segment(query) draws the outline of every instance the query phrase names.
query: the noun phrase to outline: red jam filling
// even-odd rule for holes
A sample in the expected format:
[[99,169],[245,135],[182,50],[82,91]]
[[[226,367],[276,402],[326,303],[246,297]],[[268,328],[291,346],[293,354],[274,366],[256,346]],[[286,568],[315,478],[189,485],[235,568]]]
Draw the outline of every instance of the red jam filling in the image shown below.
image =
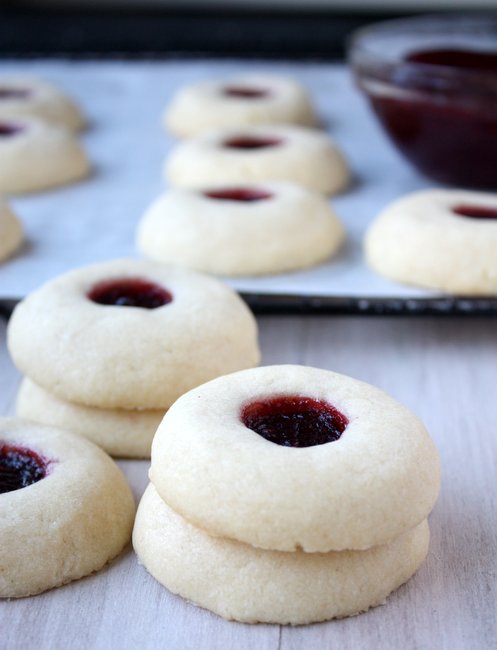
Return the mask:
[[272,198],[273,194],[256,188],[247,188],[238,187],[236,188],[232,188],[213,190],[204,192],[204,196],[218,200],[224,200],[242,202],[255,202]]
[[7,99],[25,99],[30,96],[31,93],[28,89],[18,88],[0,87],[0,100]]
[[241,415],[241,419],[244,425],[269,441],[286,447],[307,447],[325,444],[339,439],[348,424],[348,419],[334,407],[325,401],[299,396],[286,396],[267,399],[250,403],[243,408]]
[[45,460],[32,450],[0,441],[0,494],[17,490],[26,487],[35,483],[46,477],[48,464]]
[[229,138],[224,141],[223,146],[227,148],[250,150],[273,147],[282,144],[281,138],[256,136],[246,135],[248,136],[241,135]]
[[99,304],[106,305],[137,307],[148,309],[153,309],[158,308],[171,302],[173,298],[172,294],[161,286],[147,280],[140,278],[118,278],[120,279],[105,280],[98,283],[88,292],[87,297],[94,302]]
[[367,90],[372,106],[393,142],[412,164],[425,175],[440,182],[469,187],[497,188],[497,53],[458,49],[432,49],[410,52],[392,73],[385,71],[385,80],[393,86],[392,92],[375,92],[374,86]]
[[458,215],[471,218],[480,219],[497,219],[497,207],[489,207],[476,205],[462,204],[452,208],[452,212]]
[[0,137],[9,137],[21,132],[22,128],[16,125],[3,123],[0,123]]
[[248,86],[238,86],[232,85],[230,86],[226,86],[223,90],[223,94],[228,97],[250,99],[257,99],[261,98],[266,97],[270,94],[267,89]]

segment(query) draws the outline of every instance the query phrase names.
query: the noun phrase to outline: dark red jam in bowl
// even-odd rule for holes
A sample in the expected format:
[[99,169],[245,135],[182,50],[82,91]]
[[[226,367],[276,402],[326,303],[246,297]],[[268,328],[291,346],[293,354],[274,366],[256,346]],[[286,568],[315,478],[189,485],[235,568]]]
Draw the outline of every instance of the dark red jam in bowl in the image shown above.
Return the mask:
[[253,150],[273,147],[281,145],[283,141],[279,138],[266,136],[262,136],[244,135],[242,134],[238,136],[234,136],[224,140],[223,145],[226,148],[249,150]]
[[46,477],[48,470],[48,462],[35,452],[27,448],[0,441],[0,494],[17,490],[26,487],[35,483]]
[[475,17],[464,20],[456,16],[414,18],[380,24],[359,32],[353,41],[350,56],[359,86],[365,93],[380,122],[393,142],[410,163],[423,174],[439,182],[461,186],[484,188],[497,188],[497,19]]
[[93,286],[87,295],[90,300],[101,305],[107,305],[133,307],[149,309],[155,309],[167,304],[173,300],[172,294],[166,289],[148,280],[141,278],[126,277],[102,281]]
[[415,51],[407,54],[404,61],[415,63],[464,69],[478,71],[489,70],[495,74],[497,67],[497,53],[481,52],[476,50],[456,49],[439,49]]
[[272,198],[273,195],[267,191],[256,188],[246,187],[238,187],[234,188],[229,188],[212,190],[206,191],[203,193],[206,197],[217,200],[243,202],[256,202]]
[[12,100],[27,99],[32,93],[27,89],[22,88],[4,87],[0,87],[0,100]]
[[271,93],[267,90],[268,89],[245,85],[228,85],[223,88],[223,94],[228,97],[244,99],[259,99],[267,97]]
[[481,220],[488,220],[497,219],[497,206],[492,207],[488,206],[464,204],[460,204],[452,208],[452,212],[457,215]]
[[21,132],[23,128],[17,125],[13,124],[0,122],[0,138],[9,137],[13,136]]
[[256,401],[246,404],[243,408],[241,414],[241,420],[245,426],[269,441],[286,447],[307,447],[325,444],[339,439],[348,424],[348,419],[333,406],[324,401],[302,396],[281,396]]

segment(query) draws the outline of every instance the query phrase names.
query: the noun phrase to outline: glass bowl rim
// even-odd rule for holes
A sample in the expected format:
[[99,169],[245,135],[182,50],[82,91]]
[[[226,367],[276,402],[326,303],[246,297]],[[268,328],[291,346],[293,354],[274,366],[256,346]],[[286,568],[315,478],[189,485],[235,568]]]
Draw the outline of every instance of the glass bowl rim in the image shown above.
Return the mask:
[[[461,26],[460,33],[469,35],[474,27],[483,28],[490,34],[495,34],[495,49],[480,50],[497,54],[497,12],[487,11],[479,12],[465,12],[425,14],[375,22],[360,28],[351,33],[347,39],[347,53],[349,62],[356,71],[365,73],[369,69],[382,69],[394,68],[399,65],[420,71],[425,71],[431,76],[439,75],[447,78],[470,79],[483,78],[497,84],[497,76],[494,72],[486,70],[458,68],[441,64],[425,63],[417,61],[407,61],[398,55],[394,56],[384,52],[380,54],[372,48],[368,41],[384,36],[395,35],[415,38],[417,34],[427,33],[431,30],[435,33],[437,29],[446,26]],[[438,29],[442,35],[442,29]]]

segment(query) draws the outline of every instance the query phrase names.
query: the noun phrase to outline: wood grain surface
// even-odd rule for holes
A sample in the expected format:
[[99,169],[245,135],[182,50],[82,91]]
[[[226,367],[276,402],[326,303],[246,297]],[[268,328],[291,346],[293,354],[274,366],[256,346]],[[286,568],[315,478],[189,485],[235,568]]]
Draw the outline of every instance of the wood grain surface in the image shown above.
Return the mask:
[[[442,458],[443,482],[441,496],[430,519],[432,535],[429,557],[415,577],[390,597],[386,605],[349,619],[296,628],[228,622],[169,593],[139,566],[130,546],[117,560],[97,574],[32,598],[0,602],[0,648],[11,650],[30,648],[140,649],[195,650],[203,649],[270,650],[335,649],[339,650],[388,649],[486,650],[497,647],[497,503],[496,494],[497,442],[497,342],[495,319],[436,319],[268,317],[259,319],[264,364],[299,363],[322,367],[349,374],[383,388],[421,416],[435,440]],[[12,414],[19,377],[5,350],[5,327],[0,323],[0,411]],[[138,499],[146,484],[148,463],[144,461],[120,461]]]

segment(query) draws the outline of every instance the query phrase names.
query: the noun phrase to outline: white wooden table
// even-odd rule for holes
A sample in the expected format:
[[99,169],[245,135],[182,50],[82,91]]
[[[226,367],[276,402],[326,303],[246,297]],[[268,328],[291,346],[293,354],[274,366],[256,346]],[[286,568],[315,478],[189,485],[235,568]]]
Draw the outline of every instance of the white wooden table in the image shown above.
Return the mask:
[[[259,320],[264,364],[301,363],[337,370],[380,386],[420,415],[437,443],[443,463],[442,494],[430,519],[432,538],[428,559],[414,578],[390,597],[386,605],[349,619],[296,628],[265,625],[253,626],[227,622],[170,594],[139,566],[130,547],[103,572],[32,598],[0,603],[0,648],[13,650],[29,648],[116,649],[218,650],[285,650],[322,649],[485,650],[497,647],[497,411],[494,391],[497,381],[497,339],[495,319],[424,319],[268,317]],[[5,351],[5,327],[0,323],[0,411],[12,414],[19,377]],[[144,461],[120,462],[138,498],[145,487],[148,463]]]

